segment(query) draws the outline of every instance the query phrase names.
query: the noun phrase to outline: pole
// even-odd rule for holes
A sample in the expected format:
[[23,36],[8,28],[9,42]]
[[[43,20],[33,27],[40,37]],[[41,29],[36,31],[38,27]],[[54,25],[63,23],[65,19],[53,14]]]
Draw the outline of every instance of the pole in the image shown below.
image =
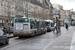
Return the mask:
[[8,14],[9,20],[8,24],[9,28],[9,35],[10,33],[10,22],[11,24],[10,17],[10,13],[9,9],[10,11],[9,0],[8,1]]
[[24,18],[25,16],[25,2],[23,2],[24,10]]
[[[61,29],[60,26],[61,28],[60,23],[60,19],[59,21],[59,32],[61,32]],[[60,12],[59,15],[59,20],[61,16],[60,17]]]
[[28,2],[27,4],[27,19],[28,17]]
[[[61,32],[60,27],[60,20],[57,21],[59,21],[58,25],[58,29],[60,33]],[[59,15],[59,19],[58,17],[59,20],[61,16],[60,15],[60,10],[58,11]]]
[[[43,18],[44,16],[44,8],[43,10]],[[44,21],[44,18],[43,19]]]

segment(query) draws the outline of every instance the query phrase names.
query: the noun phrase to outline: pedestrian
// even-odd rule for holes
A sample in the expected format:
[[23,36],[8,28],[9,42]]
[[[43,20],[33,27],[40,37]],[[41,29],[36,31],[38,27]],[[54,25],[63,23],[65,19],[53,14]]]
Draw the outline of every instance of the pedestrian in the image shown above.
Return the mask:
[[57,29],[56,24],[55,22],[53,31],[54,33]]
[[68,24],[66,22],[65,25],[66,30],[68,30]]
[[72,21],[72,27],[74,25],[74,21]]

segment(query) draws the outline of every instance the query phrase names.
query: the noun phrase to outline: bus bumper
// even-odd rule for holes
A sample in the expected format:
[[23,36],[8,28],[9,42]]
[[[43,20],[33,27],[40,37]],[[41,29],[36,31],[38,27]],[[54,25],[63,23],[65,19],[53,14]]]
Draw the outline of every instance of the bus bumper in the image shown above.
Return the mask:
[[32,33],[14,33],[14,36],[31,36]]

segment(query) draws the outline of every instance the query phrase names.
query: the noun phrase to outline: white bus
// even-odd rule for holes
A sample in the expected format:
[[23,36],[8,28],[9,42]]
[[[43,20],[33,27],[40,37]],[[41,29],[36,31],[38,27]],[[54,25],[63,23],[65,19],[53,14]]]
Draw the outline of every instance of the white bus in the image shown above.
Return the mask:
[[14,36],[20,36],[18,37],[29,36],[34,36],[40,34],[46,33],[46,29],[47,31],[46,26],[46,21],[32,18],[14,18]]
[[46,21],[47,31],[47,32],[52,31],[54,25],[53,20],[44,20]]

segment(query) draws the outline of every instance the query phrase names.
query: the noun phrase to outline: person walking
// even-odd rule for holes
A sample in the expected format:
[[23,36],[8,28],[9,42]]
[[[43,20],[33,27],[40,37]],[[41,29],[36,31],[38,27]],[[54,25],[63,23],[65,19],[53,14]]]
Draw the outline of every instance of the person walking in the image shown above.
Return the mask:
[[57,31],[56,23],[55,22],[53,32]]
[[68,24],[66,22],[65,25],[66,30],[68,30]]
[[74,21],[72,21],[72,27],[74,25]]

